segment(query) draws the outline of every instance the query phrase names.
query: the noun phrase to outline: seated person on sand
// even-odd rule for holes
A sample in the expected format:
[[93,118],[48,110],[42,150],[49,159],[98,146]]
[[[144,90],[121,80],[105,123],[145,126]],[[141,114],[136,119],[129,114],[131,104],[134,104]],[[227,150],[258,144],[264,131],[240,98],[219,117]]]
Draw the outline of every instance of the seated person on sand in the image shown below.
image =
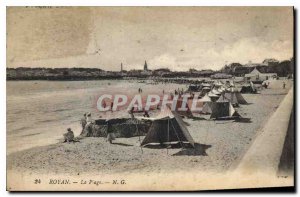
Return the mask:
[[64,138],[64,142],[68,142],[68,143],[72,141],[74,142],[74,134],[72,130],[70,129],[72,128],[68,128],[67,130],[68,132],[64,134],[63,133]]

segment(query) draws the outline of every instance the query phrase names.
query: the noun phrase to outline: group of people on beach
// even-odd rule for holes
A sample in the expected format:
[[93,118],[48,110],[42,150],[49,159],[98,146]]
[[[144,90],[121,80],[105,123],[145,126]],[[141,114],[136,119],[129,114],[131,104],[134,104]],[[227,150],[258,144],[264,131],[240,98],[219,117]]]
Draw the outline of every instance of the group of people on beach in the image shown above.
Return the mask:
[[[93,124],[95,123],[92,118],[91,113],[84,113],[83,117],[81,118],[80,122],[82,129],[80,135],[84,134],[85,131],[90,129],[92,125]],[[68,128],[66,133],[63,134],[64,140],[64,142],[69,142],[67,143],[74,142],[75,142],[75,138],[74,133],[71,128]],[[107,137],[107,141],[111,143],[112,143],[113,140],[115,140],[113,133],[108,131]]]
[[[91,113],[86,114],[86,112],[80,121],[82,127],[82,131],[80,135],[82,135],[85,131],[86,129],[90,129],[92,124],[94,124],[94,122],[91,116]],[[112,141],[116,139],[115,138],[112,132],[111,133],[109,129],[108,128],[107,137],[107,141],[112,144]]]
[[177,90],[175,88],[174,93],[176,95],[183,95],[184,93],[183,87],[180,91],[179,87]]
[[[82,125],[82,130],[80,135],[83,134],[84,130],[88,128],[86,127],[89,127],[93,122],[91,115],[91,113],[85,113],[83,117],[80,121],[81,127]],[[63,134],[64,138],[64,142],[68,142],[68,143],[73,141],[74,143],[74,137],[75,139],[74,133],[71,128],[68,128],[66,133]]]

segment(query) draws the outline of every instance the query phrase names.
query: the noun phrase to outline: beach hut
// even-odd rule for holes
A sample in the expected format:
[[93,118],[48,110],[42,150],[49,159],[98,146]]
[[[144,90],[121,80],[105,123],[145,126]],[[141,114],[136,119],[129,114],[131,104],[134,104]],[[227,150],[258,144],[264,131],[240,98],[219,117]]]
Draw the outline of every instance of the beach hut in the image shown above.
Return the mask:
[[149,129],[147,134],[143,141],[142,140],[141,146],[158,146],[156,145],[165,146],[172,146],[179,145],[182,147],[189,146],[194,147],[194,141],[193,139],[181,118],[180,115],[175,112],[173,112],[168,108],[167,107],[164,111],[153,120],[152,124]]

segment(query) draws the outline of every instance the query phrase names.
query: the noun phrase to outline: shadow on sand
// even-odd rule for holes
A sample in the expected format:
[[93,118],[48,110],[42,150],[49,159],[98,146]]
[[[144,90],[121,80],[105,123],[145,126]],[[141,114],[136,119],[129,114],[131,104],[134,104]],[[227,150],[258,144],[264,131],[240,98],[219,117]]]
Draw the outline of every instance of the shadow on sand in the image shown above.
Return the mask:
[[121,143],[113,142],[112,145],[116,145],[125,146],[133,146],[133,145]]
[[235,120],[234,121],[234,122],[245,123],[252,123],[251,118],[239,118]]
[[203,144],[195,143],[195,148],[192,148],[184,149],[172,155],[173,156],[181,156],[185,155],[190,156],[208,156],[208,154],[206,152],[207,149],[212,147],[210,146],[212,145],[207,145]]
[[246,103],[244,104],[240,104],[243,105],[252,105],[254,103]]
[[208,120],[206,118],[202,117],[193,117],[192,119],[193,121],[198,120]]

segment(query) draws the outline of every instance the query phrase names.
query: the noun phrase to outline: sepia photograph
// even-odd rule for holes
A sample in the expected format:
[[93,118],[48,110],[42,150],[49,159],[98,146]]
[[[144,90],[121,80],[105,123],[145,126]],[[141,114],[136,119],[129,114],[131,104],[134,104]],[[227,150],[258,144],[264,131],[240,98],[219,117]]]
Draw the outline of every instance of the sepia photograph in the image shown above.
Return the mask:
[[256,189],[295,188],[295,95],[294,6],[257,6],[253,7],[213,6],[143,6],[137,7],[114,6],[6,6],[6,191],[206,191]]

